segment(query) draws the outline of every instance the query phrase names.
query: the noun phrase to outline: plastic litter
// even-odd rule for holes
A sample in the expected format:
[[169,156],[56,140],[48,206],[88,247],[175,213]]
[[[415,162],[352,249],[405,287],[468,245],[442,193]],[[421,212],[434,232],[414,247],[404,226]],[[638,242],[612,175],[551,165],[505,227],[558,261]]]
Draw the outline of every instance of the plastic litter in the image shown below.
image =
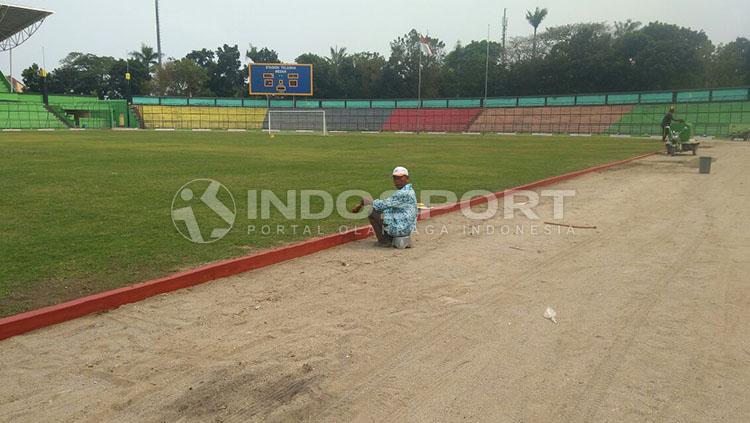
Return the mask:
[[543,316],[547,319],[551,320],[552,322],[556,324],[558,323],[556,319],[556,312],[552,307],[548,306],[545,311]]

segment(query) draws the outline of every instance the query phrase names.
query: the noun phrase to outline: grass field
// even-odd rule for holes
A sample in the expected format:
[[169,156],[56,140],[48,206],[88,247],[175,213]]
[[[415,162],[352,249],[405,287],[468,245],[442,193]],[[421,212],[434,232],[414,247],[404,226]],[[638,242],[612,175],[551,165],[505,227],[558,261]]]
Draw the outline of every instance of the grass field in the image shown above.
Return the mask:
[[[343,224],[354,224],[335,214],[322,222],[286,221],[278,213],[266,221],[252,221],[247,219],[247,190],[271,189],[283,199],[287,190],[320,189],[335,195],[349,189],[360,189],[377,194],[391,188],[389,171],[398,164],[410,168],[415,189],[443,189],[461,193],[474,189],[498,190],[555,175],[645,153],[659,148],[653,140],[600,138],[467,136],[455,135],[340,135],[325,137],[310,135],[279,135],[272,139],[261,133],[121,132],[73,132],[42,132],[0,133],[0,173],[4,182],[0,210],[0,317],[160,276],[219,259],[245,255],[253,251],[297,240],[310,235],[304,233],[277,235],[248,234],[247,225],[320,225],[322,232],[331,233]],[[180,186],[196,178],[212,178],[229,187],[237,203],[237,223],[224,239],[208,245],[190,243],[177,232],[170,218],[171,201]]]

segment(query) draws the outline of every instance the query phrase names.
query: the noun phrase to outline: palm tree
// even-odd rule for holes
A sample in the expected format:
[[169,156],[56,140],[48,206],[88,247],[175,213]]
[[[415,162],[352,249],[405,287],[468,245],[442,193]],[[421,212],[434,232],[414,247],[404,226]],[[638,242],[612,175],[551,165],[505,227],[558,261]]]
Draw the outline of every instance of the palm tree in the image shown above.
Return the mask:
[[342,64],[344,60],[348,55],[346,47],[340,47],[336,46],[330,48],[330,57],[328,60],[336,69]]
[[152,47],[142,44],[140,51],[134,51],[129,54],[131,58],[143,64],[144,68],[149,70],[151,72],[156,64],[158,63],[159,55]]
[[346,47],[340,47],[336,46],[330,48],[330,57],[326,59],[331,65],[333,69],[333,74],[336,79],[338,79],[340,75],[340,67],[343,65],[344,61],[348,55]]
[[642,24],[638,21],[632,21],[630,18],[625,21],[617,22],[614,23],[615,27],[614,35],[618,38],[624,35],[635,31],[639,29]]
[[545,8],[541,9],[537,6],[534,13],[527,11],[526,18],[529,23],[534,29],[533,39],[532,44],[532,57],[536,57],[537,37],[537,29],[548,13],[548,10]]

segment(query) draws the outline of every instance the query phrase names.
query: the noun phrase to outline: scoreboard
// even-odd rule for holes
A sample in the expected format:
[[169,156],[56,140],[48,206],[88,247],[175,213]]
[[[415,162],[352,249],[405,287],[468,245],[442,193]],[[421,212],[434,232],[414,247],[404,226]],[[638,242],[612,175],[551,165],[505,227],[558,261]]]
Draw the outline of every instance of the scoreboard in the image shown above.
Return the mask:
[[296,96],[313,96],[313,66],[310,64],[249,64],[249,95],[273,95]]

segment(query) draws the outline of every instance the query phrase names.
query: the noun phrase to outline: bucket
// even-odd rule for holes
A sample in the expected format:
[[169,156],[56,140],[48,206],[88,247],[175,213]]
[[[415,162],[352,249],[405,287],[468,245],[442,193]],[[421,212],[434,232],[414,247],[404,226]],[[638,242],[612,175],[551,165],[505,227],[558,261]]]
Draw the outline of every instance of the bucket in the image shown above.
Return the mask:
[[712,157],[702,156],[699,159],[699,173],[702,174],[709,174],[711,169]]

